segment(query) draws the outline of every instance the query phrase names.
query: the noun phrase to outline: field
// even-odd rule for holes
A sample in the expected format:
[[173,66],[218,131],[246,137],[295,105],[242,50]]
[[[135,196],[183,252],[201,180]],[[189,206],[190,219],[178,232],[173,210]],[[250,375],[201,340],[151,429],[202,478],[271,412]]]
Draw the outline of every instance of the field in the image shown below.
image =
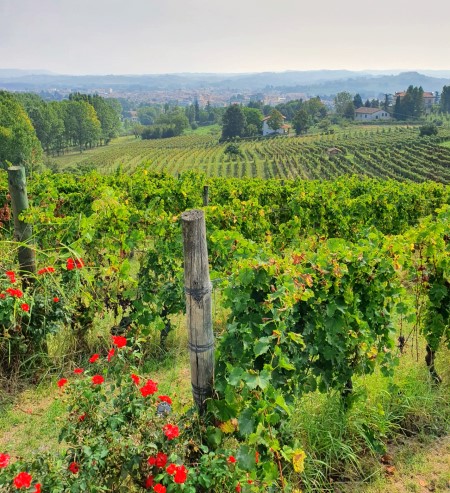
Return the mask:
[[[19,271],[9,204],[7,172],[0,172],[1,224],[0,327],[0,431],[0,491],[10,492],[15,478],[26,471],[45,493],[139,493],[152,488],[157,493],[334,493],[447,491],[449,478],[446,467],[450,426],[450,382],[449,273],[450,188],[448,176],[446,133],[435,139],[420,139],[415,129],[321,137],[295,138],[242,142],[240,146],[292,155],[309,148],[311,162],[318,155],[337,172],[340,161],[358,161],[372,176],[341,176],[335,180],[247,179],[215,177],[186,168],[171,174],[152,173],[153,165],[141,164],[81,173],[36,173],[27,181],[31,207],[21,218],[32,225],[38,274],[30,277]],[[193,345],[185,327],[186,294],[196,300],[199,291],[212,299],[212,324],[205,324],[215,337],[214,391],[202,416],[193,408],[190,367]],[[195,208],[205,212],[212,289],[184,289],[182,212]],[[191,136],[159,142],[122,142],[82,155],[96,157],[128,147],[150,145],[155,153],[186,153],[186,159],[209,149],[225,149],[209,136]],[[400,154],[415,162],[415,169],[403,170]],[[209,205],[203,206],[203,186],[209,186]],[[240,164],[227,159],[225,167]],[[193,138],[198,147],[187,146]],[[423,181],[428,174],[437,180]],[[390,180],[379,179],[389,172]]]
[[420,138],[418,128],[390,127],[379,128],[374,126],[355,130],[353,126],[346,133],[342,132],[335,135],[317,135],[259,140],[241,141],[239,145],[241,154],[232,158],[225,153],[227,145],[219,143],[217,136],[193,134],[169,139],[141,141],[130,137],[123,137],[113,142],[108,146],[85,152],[81,154],[77,153],[50,159],[53,168],[61,170],[72,169],[87,166],[105,173],[113,172],[120,166],[129,173],[143,163],[148,170],[168,173],[175,176],[189,170],[204,172],[209,177],[265,178],[292,179],[333,179],[345,174],[400,180],[450,182],[450,130],[442,127],[438,138]]

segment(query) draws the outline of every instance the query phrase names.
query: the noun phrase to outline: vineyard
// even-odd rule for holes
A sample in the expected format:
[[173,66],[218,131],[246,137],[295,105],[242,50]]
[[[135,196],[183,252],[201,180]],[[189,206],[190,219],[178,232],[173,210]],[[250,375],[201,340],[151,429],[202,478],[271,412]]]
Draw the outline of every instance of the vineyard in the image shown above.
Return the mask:
[[333,179],[347,174],[387,179],[420,181],[431,180],[443,183],[450,182],[450,150],[447,144],[450,139],[450,130],[441,128],[438,137],[420,138],[418,129],[398,127],[375,128],[352,130],[334,135],[324,135],[243,141],[239,143],[240,154],[230,157],[226,152],[227,144],[220,144],[215,136],[207,135],[192,135],[160,140],[145,141],[125,139],[99,149],[81,154],[65,156],[54,159],[54,169],[91,167],[101,172],[113,172],[120,166],[125,170],[133,171],[143,163],[148,171],[169,173],[176,176],[189,170],[194,170],[205,173],[209,177],[216,177],[298,179]]
[[[36,477],[44,491],[140,491],[151,488],[157,492],[264,492],[333,491],[333,481],[364,480],[376,472],[364,472],[359,456],[379,457],[396,433],[413,433],[433,427],[441,434],[448,433],[448,350],[450,346],[449,306],[450,186],[436,182],[414,183],[354,177],[323,181],[212,178],[203,173],[186,172],[178,176],[151,173],[147,163],[125,173],[36,174],[27,183],[31,206],[20,217],[33,227],[32,242],[37,264],[35,273],[18,272],[6,172],[0,175],[1,218],[0,359],[2,379],[35,378],[44,371],[53,374],[60,365],[58,386],[69,411],[59,432],[66,452],[38,454],[25,463],[20,458],[8,466],[13,450],[0,455],[0,491],[9,491],[9,484],[29,485]],[[216,343],[214,393],[203,416],[193,415],[185,401],[171,392],[157,397],[158,384],[149,370],[153,364],[177,364],[181,355],[174,352],[177,321],[184,311],[183,260],[180,214],[191,208],[204,209],[213,292]],[[419,141],[411,131],[405,136],[390,135],[391,146],[425,160],[426,149],[438,148],[437,141]],[[310,145],[325,148],[332,142],[291,140],[260,143],[273,149]],[[352,147],[348,138],[346,152],[370,161],[372,141]],[[435,172],[445,173],[446,167],[437,165],[447,151],[441,146],[442,154],[432,156]],[[311,435],[326,414],[330,427]],[[202,208],[204,187],[209,186],[209,205]],[[63,353],[54,350],[57,340],[63,341]],[[384,135],[373,134],[373,141],[380,141]],[[207,148],[206,138],[198,150]]]

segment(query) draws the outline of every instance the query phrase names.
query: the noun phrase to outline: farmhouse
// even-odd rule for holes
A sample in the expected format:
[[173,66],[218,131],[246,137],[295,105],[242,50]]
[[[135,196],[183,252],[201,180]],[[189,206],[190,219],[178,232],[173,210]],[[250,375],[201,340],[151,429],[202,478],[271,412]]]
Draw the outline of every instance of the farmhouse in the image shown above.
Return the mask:
[[[276,134],[285,135],[289,133],[290,125],[284,124],[277,130],[273,130],[269,125],[268,123],[271,117],[269,116],[268,116],[263,119],[263,126],[262,128],[263,136],[271,135],[272,134]],[[282,116],[284,120],[287,118],[282,115]]]
[[[423,92],[423,99],[425,110],[429,110],[436,102],[436,95],[432,92]],[[395,102],[398,96],[401,100],[406,94],[405,90],[401,92],[396,92],[394,95],[394,100]]]
[[391,118],[390,114],[386,111],[382,109],[378,108],[372,108],[362,107],[355,110],[355,119],[358,120],[370,121],[373,120],[379,120],[383,119],[386,120]]

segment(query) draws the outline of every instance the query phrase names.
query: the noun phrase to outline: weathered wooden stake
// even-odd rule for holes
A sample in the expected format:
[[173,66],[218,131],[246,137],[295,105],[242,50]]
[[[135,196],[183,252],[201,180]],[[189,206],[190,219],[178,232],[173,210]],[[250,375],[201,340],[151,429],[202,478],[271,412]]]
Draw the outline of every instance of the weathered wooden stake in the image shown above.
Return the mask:
[[209,275],[208,254],[207,250],[205,218],[202,210],[185,211],[181,216],[183,233],[184,255],[185,288],[186,296],[186,308],[189,337],[189,345],[191,369],[191,381],[194,400],[202,414],[205,410],[205,400],[212,395],[214,368],[214,337],[212,325],[212,302],[211,298],[212,288]]
[[209,202],[209,186],[205,185],[203,188],[203,206],[207,206]]
[[9,192],[11,197],[12,209],[14,221],[14,236],[16,241],[22,244],[19,246],[18,255],[20,269],[23,273],[24,284],[28,284],[36,272],[35,255],[35,250],[23,244],[29,243],[32,237],[32,226],[20,220],[19,216],[24,210],[28,209],[28,200],[26,186],[25,168],[19,166],[14,166],[7,169],[8,175]]

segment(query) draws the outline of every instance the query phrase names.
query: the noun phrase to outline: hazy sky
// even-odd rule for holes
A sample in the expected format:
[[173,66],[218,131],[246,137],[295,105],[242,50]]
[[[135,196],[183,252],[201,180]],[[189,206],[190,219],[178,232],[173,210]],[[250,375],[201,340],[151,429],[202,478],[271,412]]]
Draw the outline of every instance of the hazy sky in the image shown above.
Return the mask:
[[189,72],[244,72],[325,69],[406,69],[411,68],[450,69],[450,0],[257,0],[0,0],[0,68],[44,69],[66,74],[103,74]]

